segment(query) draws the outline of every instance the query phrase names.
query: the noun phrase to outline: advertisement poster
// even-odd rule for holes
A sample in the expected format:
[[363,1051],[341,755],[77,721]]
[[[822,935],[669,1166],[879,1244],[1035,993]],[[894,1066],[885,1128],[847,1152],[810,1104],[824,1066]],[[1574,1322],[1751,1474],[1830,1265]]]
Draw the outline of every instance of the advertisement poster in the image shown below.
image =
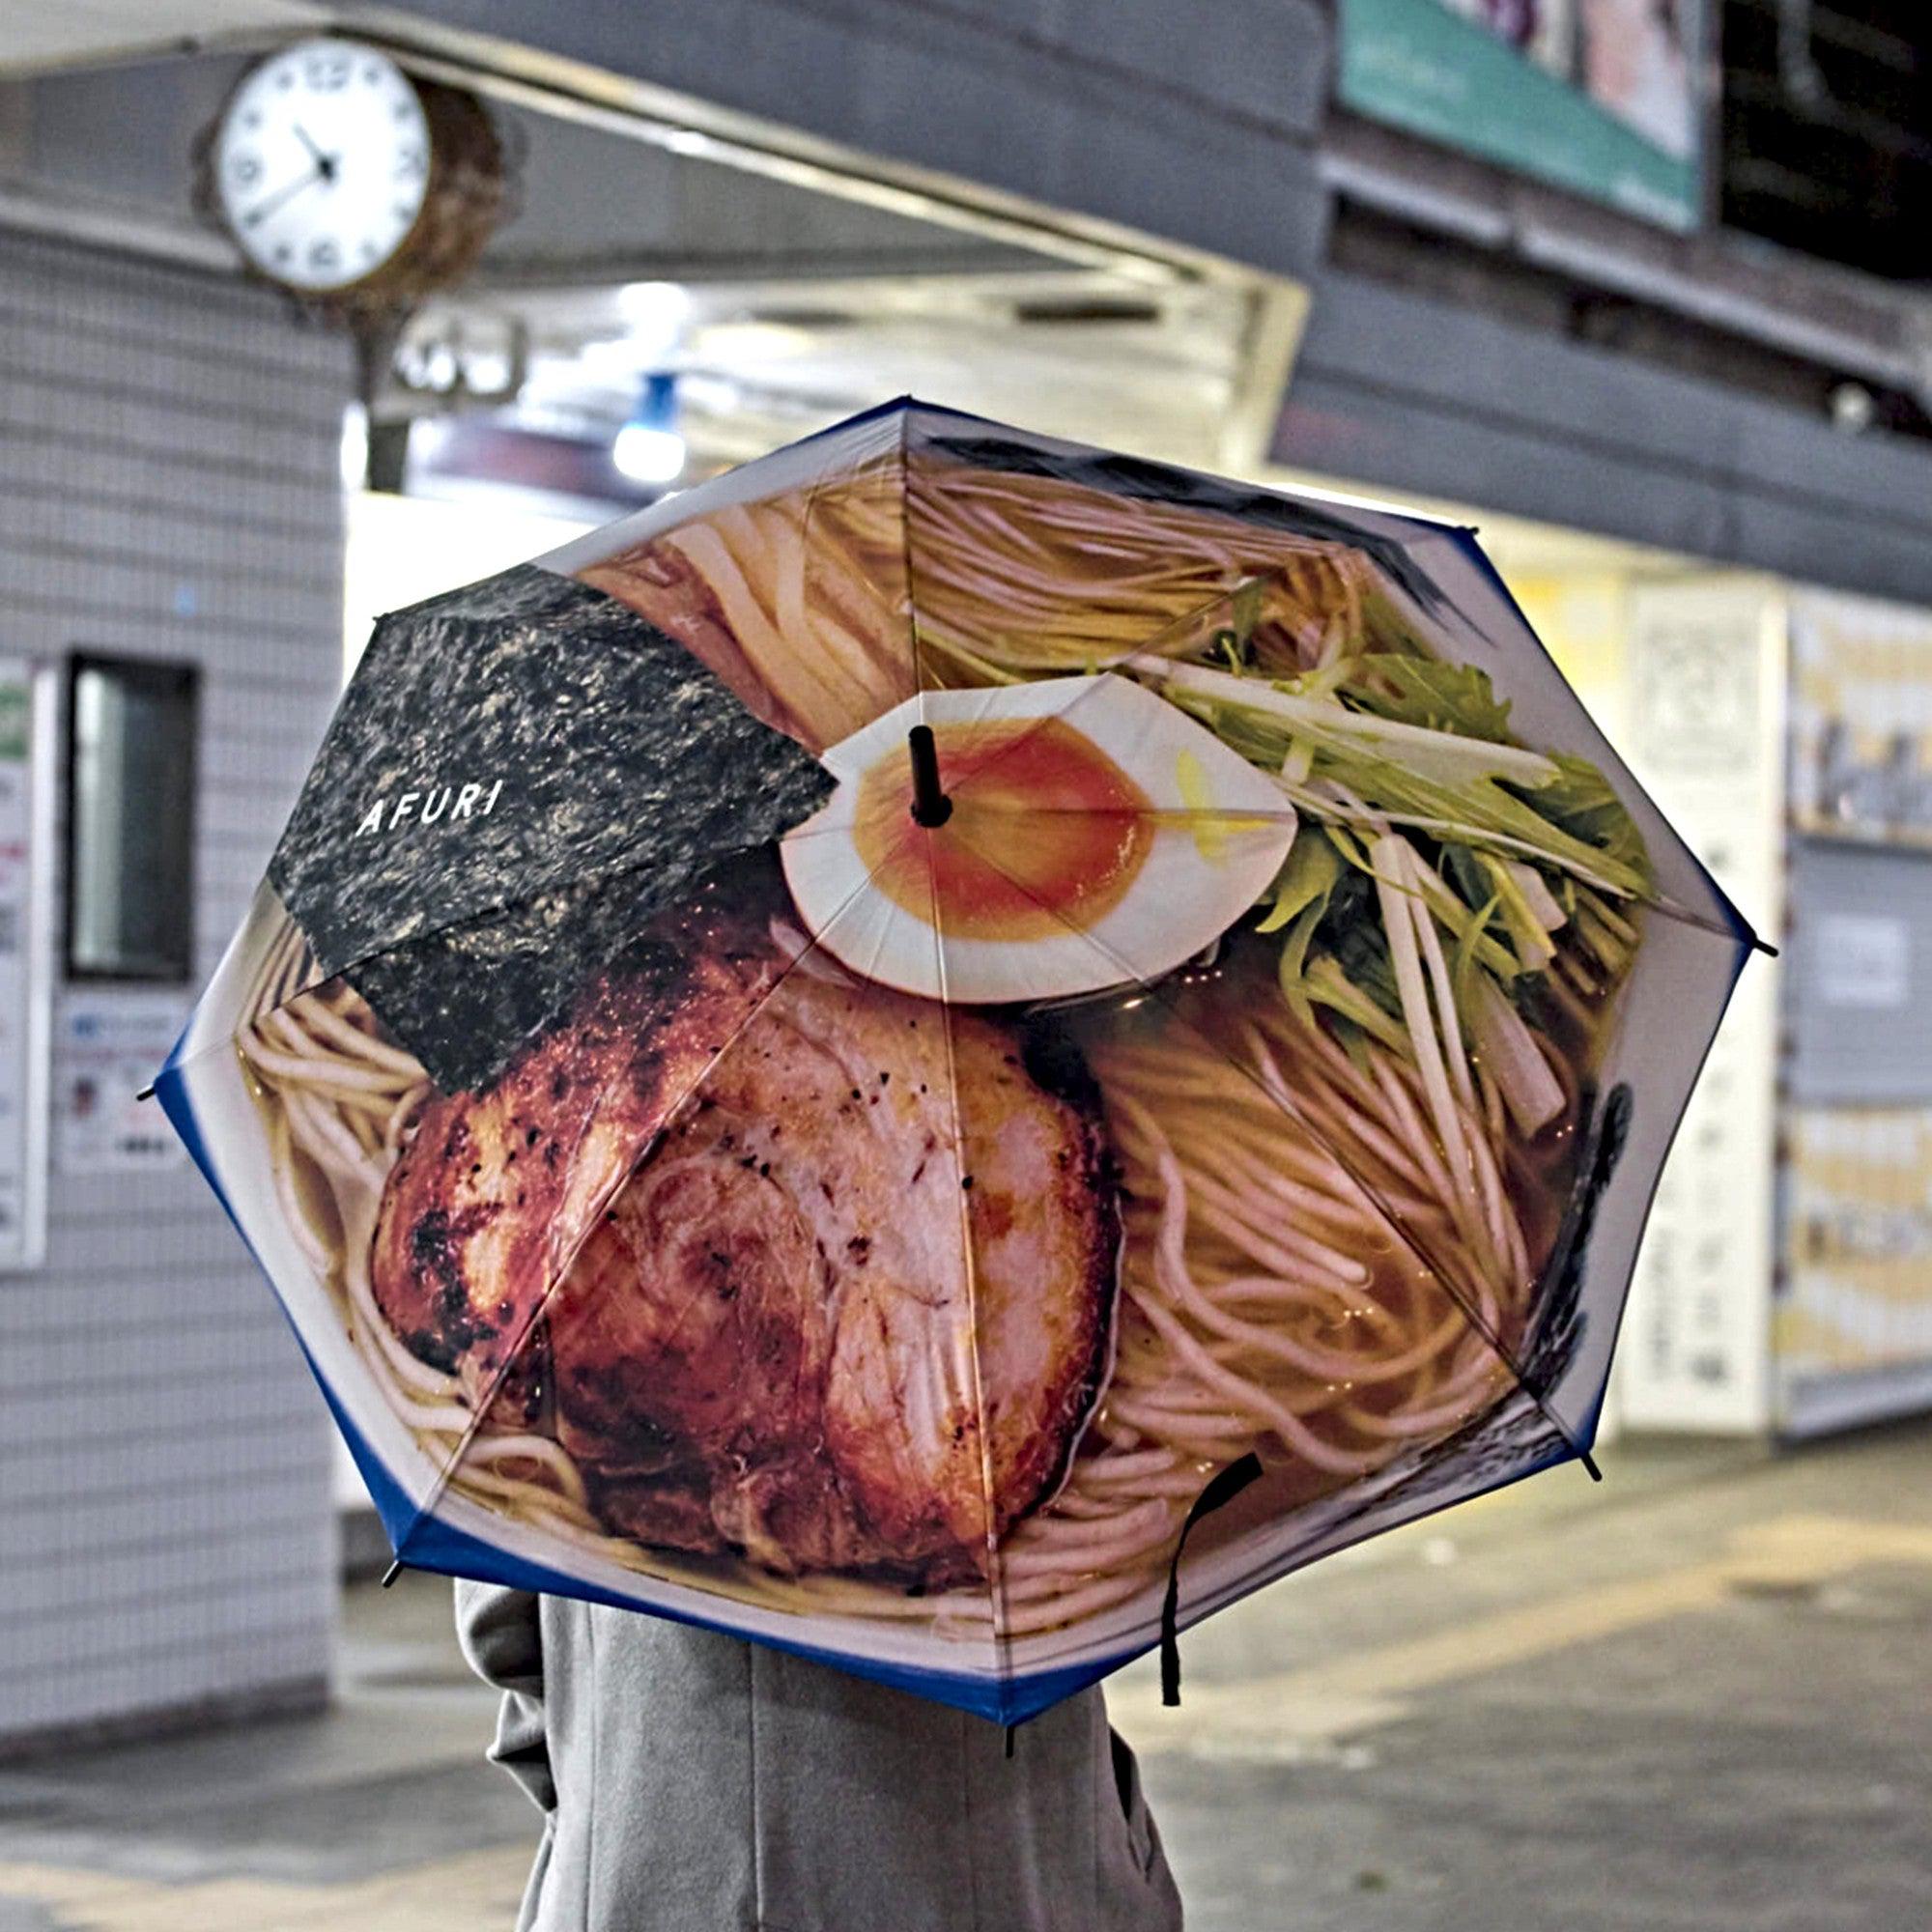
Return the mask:
[[1792,1113],[1788,1142],[1789,1180],[1788,1279],[1776,1328],[1782,1429],[1795,1435],[1860,1424],[1922,1407],[1932,1393],[1932,1107],[1800,1107]]
[[1701,214],[1698,0],[1342,0],[1338,94],[1347,107],[1674,229],[1694,228]]
[[107,990],[71,993],[63,1003],[59,1024],[54,1101],[58,1161],[63,1173],[79,1175],[166,1169],[182,1163],[184,1150],[153,1099],[138,1100],[181,1032],[189,1004],[182,993]]
[[1814,835],[1921,846],[1932,845],[1932,612],[1833,593],[1802,592],[1792,598],[1791,810],[1796,829]]
[[[1621,1419],[1630,1426],[1749,1433],[1770,1420],[1769,1348],[1775,1211],[1773,1193],[1777,972],[1768,961],[1746,974],[1713,1047],[1662,1176],[1638,1261],[1619,1364],[1618,1403]],[[1783,664],[1781,601],[1758,582],[1639,585],[1630,594],[1627,663],[1631,704],[1629,741],[1634,768],[1728,895],[1768,934],[1778,928],[1780,827],[1779,691]]]
[[25,658],[0,658],[0,1269],[29,1268],[40,1261],[43,1236],[44,1136],[36,1130],[45,1105],[45,867],[49,864],[51,766],[39,740],[46,726],[46,707],[37,700],[37,668]]

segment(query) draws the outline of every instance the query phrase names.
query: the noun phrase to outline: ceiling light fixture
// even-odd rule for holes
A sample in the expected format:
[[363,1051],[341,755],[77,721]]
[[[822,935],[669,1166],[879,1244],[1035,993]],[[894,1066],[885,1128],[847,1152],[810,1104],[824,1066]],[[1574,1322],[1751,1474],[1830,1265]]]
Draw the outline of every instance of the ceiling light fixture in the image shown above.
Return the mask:
[[619,430],[612,444],[611,461],[620,473],[635,481],[646,484],[672,483],[683,471],[687,458],[687,443],[677,428],[678,403],[676,377],[661,371],[644,378],[631,419]]
[[698,332],[698,351],[707,360],[725,364],[767,361],[802,355],[813,347],[813,336],[806,329],[793,325],[750,320],[711,325]]
[[619,431],[612,445],[612,460],[619,472],[635,481],[649,484],[670,482],[683,472],[687,453],[684,439],[676,432],[630,422]]
[[693,301],[689,293],[681,284],[666,281],[643,281],[624,285],[617,290],[617,307],[627,327],[631,342],[656,344],[662,352],[674,346],[690,314]]

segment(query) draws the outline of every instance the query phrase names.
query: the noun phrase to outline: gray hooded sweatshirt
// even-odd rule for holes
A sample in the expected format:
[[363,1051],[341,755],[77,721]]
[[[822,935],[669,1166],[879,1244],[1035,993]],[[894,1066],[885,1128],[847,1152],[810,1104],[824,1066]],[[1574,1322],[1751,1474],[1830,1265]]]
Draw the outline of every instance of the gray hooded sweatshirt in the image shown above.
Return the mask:
[[565,1599],[459,1582],[458,1630],[471,1666],[504,1693],[492,1753],[546,1813],[518,1932],[1180,1932],[1181,1909],[1128,1748],[1110,1731],[1098,1689],[1075,1696],[1017,1729],[1010,1759],[999,1725],[732,1637]]

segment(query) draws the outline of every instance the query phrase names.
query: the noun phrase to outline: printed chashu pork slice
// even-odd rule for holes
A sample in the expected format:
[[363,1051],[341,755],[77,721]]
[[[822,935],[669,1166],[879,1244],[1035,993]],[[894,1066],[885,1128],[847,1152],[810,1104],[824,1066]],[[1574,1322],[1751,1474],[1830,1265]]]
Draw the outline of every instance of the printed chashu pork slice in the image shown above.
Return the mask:
[[[582,1462],[613,1470],[676,1441],[705,1475],[720,1538],[782,1570],[896,1564],[970,1569],[1057,1478],[1093,1395],[1110,1315],[1119,1224],[1098,1133],[1087,1112],[1034,1080],[1010,1027],[956,1011],[948,1019],[938,1005],[797,973],[787,979],[705,1082],[611,1210],[552,1309],[551,1337],[562,1440]],[[631,1485],[627,1514],[638,1534],[652,1537],[650,1493]]]
[[[503,1271],[544,1248],[544,1196],[517,1173],[551,1133],[541,1095],[573,1092],[558,1071],[634,1046],[639,1121],[713,1028],[691,1020],[717,984],[777,988],[702,1079],[595,1228],[544,1313],[555,1426],[611,1529],[684,1549],[741,1550],[779,1571],[895,1567],[941,1577],[983,1567],[989,1545],[1052,1490],[1091,1405],[1106,1351],[1119,1242],[1117,1201],[1094,1108],[1035,1079],[1012,1026],[954,1010],[931,1003],[785,967],[758,914],[706,936],[723,956],[687,955],[682,982],[637,981],[619,965],[488,1094],[438,1105],[392,1180],[378,1238],[378,1297],[411,1346],[430,1358],[495,1361],[498,1342],[476,1335],[477,1320],[501,1333],[527,1303]],[[423,1169],[456,1153],[448,1206],[476,1224],[464,1240]]]
[[[545,1299],[676,1105],[768,994],[781,967],[761,930],[709,903],[693,913],[664,922],[629,953],[622,970],[600,974],[563,1021],[535,1037],[487,1091],[439,1096],[424,1108],[388,1177],[372,1246],[372,1286],[382,1313],[411,1350],[432,1365],[460,1375],[474,1401],[489,1395],[525,1341]],[[533,1398],[540,1376],[525,1375],[516,1385]]]

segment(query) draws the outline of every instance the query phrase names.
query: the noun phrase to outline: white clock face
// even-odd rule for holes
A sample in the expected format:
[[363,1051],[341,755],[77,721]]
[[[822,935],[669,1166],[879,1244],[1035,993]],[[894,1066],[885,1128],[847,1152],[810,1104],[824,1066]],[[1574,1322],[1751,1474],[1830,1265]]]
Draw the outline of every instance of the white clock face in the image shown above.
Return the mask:
[[377,270],[399,247],[421,213],[429,175],[430,134],[420,100],[404,73],[385,55],[347,41],[311,40],[286,47],[250,72],[230,102],[215,142],[216,188],[226,222],[250,260],[269,276],[298,289],[325,292],[356,283]]

